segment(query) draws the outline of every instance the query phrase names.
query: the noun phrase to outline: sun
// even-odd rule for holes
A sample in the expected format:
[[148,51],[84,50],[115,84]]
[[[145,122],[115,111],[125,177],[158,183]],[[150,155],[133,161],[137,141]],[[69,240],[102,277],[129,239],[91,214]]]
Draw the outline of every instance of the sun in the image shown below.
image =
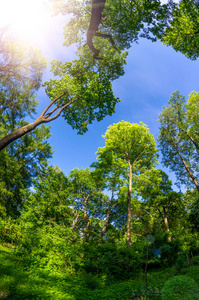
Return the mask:
[[21,37],[29,40],[34,39],[39,33],[46,25],[51,17],[50,8],[50,0],[0,0],[0,27],[8,26],[15,34]]

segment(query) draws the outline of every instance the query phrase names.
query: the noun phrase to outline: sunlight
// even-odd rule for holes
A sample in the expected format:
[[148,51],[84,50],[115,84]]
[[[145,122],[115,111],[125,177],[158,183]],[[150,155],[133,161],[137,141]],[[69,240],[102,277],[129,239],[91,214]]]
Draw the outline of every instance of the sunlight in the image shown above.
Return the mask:
[[38,0],[0,0],[0,27],[8,26],[17,36],[30,40],[35,38],[42,28],[45,27],[51,17],[50,8],[50,1]]

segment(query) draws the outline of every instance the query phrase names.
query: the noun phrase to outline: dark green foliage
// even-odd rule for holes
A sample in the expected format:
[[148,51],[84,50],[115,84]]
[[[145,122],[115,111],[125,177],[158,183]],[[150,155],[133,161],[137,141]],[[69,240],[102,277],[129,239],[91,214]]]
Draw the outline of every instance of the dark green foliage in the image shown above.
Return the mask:
[[166,282],[162,291],[162,300],[173,300],[184,299],[195,300],[199,299],[199,289],[197,283],[192,278],[185,276],[177,276],[170,279]]
[[188,266],[188,263],[187,258],[185,254],[179,254],[177,258],[175,264],[177,272],[180,273],[180,271],[184,268]]

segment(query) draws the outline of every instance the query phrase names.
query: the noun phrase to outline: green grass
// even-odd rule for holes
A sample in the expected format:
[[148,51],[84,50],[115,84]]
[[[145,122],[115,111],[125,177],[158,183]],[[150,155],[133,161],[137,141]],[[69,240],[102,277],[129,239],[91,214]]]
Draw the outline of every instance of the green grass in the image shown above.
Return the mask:
[[[149,299],[145,293],[145,285],[144,274],[142,273],[126,281],[111,282],[106,280],[106,278],[89,277],[66,274],[67,273],[57,273],[35,268],[36,269],[28,272],[29,266],[26,266],[23,259],[15,255],[13,248],[0,245],[0,299],[17,300],[36,299],[40,300],[45,299],[53,299],[57,300],[61,299],[68,300],[126,300],[132,300],[132,295],[142,295],[138,293],[141,292],[143,296],[142,300]],[[165,268],[163,269],[150,271],[148,274],[148,285],[152,289],[157,291],[162,289],[166,281],[176,275],[176,268]],[[193,278],[199,285],[199,268],[195,266],[183,269],[183,274]],[[152,299],[161,299],[161,295],[158,295]]]

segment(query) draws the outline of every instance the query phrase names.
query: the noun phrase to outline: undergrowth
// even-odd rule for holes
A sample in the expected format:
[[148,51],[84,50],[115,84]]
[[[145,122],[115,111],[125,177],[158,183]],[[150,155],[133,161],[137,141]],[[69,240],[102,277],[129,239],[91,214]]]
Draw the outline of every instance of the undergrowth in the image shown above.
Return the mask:
[[[67,269],[59,272],[51,270],[52,271],[36,268],[30,268],[24,265],[24,259],[16,256],[13,248],[6,246],[0,246],[0,299],[7,299],[11,300],[24,299],[36,299],[40,300],[45,299],[49,299],[80,300],[115,300],[120,299],[124,300],[137,299],[145,300],[150,299],[161,299],[161,292],[168,279],[177,275],[176,267],[168,268],[164,268],[148,272],[148,288],[146,291],[145,284],[144,273],[142,272],[127,280],[122,281],[122,279],[115,281],[102,276],[100,277],[94,276],[90,273],[81,272],[72,274],[66,271]],[[199,273],[198,266],[191,266],[183,270],[184,275],[191,277],[199,284]]]

